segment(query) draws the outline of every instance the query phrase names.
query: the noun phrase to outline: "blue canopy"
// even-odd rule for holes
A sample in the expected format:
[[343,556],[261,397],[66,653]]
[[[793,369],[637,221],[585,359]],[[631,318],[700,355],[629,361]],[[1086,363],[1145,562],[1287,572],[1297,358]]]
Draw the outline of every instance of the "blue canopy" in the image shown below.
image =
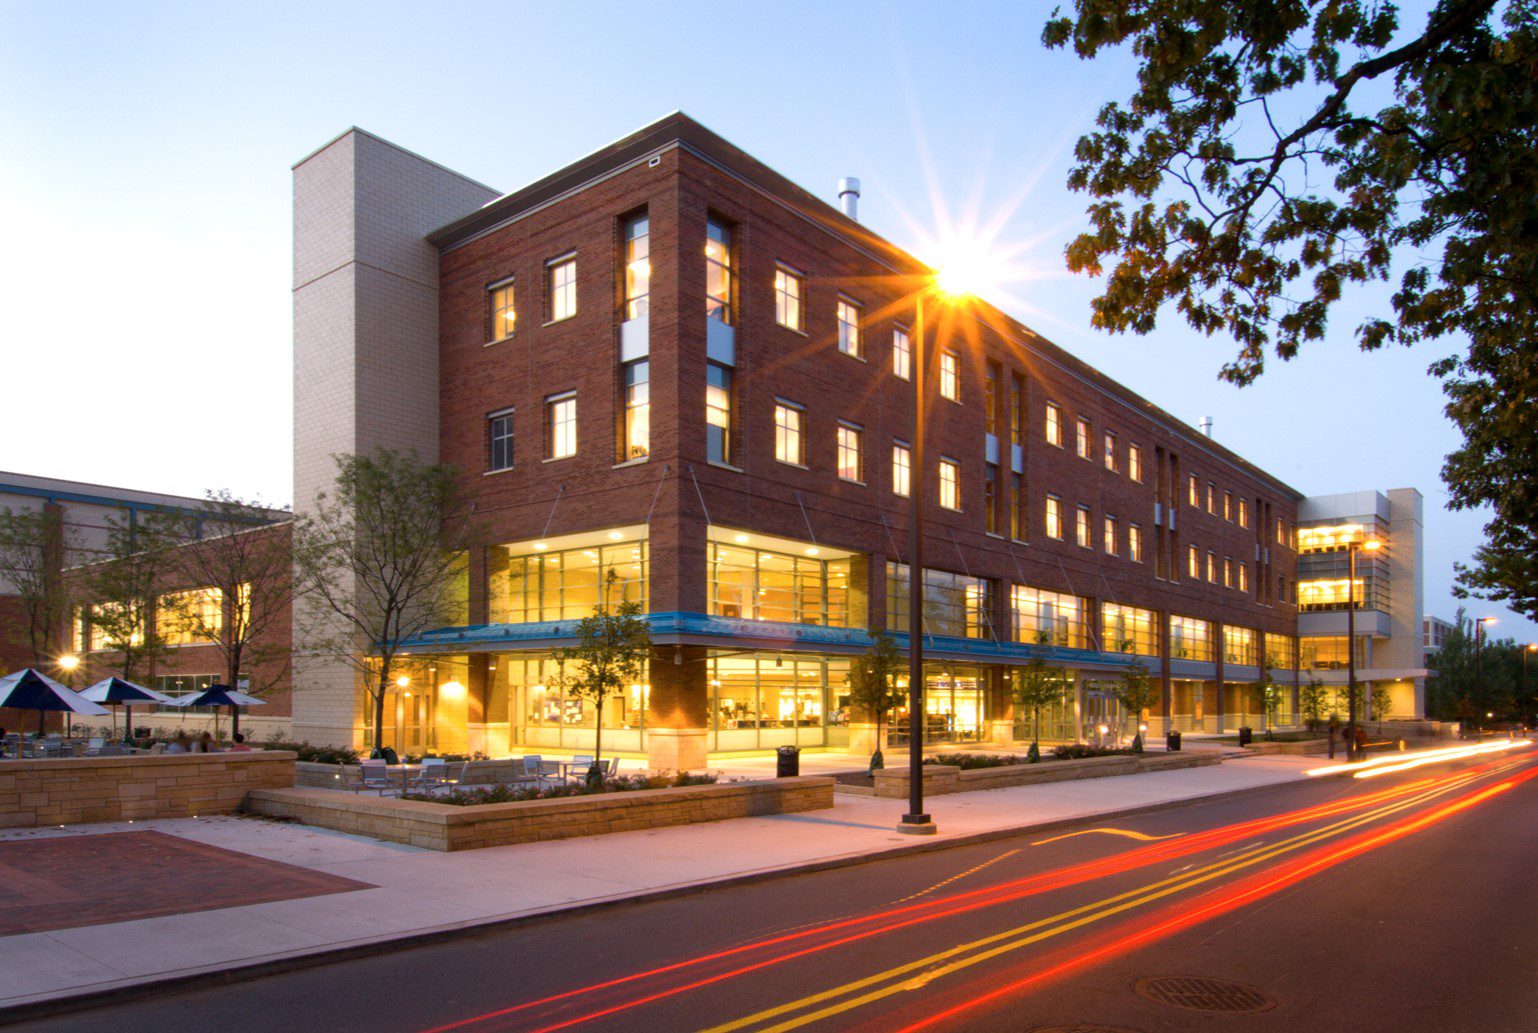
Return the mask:
[[236,690],[226,685],[214,684],[203,690],[176,698],[172,702],[178,706],[242,706],[265,705],[267,701]]
[[93,702],[100,704],[132,705],[136,704],[155,703],[169,705],[173,703],[172,697],[113,676],[105,679],[81,691],[80,695]]
[[32,668],[28,668],[0,678],[0,706],[41,711],[70,712],[87,716],[106,716],[109,711],[63,685]]

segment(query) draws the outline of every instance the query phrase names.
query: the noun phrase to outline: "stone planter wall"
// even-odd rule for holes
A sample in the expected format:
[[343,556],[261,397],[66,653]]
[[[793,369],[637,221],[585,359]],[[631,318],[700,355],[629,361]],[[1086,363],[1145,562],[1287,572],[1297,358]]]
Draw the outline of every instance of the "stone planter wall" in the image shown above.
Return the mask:
[[[1120,755],[1072,760],[1044,760],[1038,763],[963,770],[953,765],[924,765],[924,791],[926,796],[1089,778],[1098,778],[1218,764],[1223,758],[1214,752]],[[909,770],[903,767],[878,770],[875,774],[875,795],[883,798],[906,799],[909,792]]]
[[[1306,740],[1287,742],[1269,742],[1262,740],[1253,741],[1244,748],[1258,755],[1323,755],[1328,753],[1328,738]],[[1343,740],[1338,739],[1337,744],[1338,749],[1344,749]]]
[[9,828],[233,813],[240,808],[251,790],[293,787],[295,776],[295,754],[276,750],[231,753],[0,761],[0,826]]
[[[296,785],[302,787],[340,789],[348,789],[360,781],[361,769],[357,764],[341,765],[299,761],[296,765]],[[503,759],[464,762],[463,775],[459,775],[460,762],[450,762],[449,767],[465,785],[485,785],[511,782],[521,770],[521,761]]]
[[248,807],[254,813],[297,820],[308,824],[441,851],[454,851],[769,814],[801,812],[833,806],[833,779],[808,776],[795,778],[686,787],[471,806],[461,806],[339,793],[313,788],[264,790],[251,793]]

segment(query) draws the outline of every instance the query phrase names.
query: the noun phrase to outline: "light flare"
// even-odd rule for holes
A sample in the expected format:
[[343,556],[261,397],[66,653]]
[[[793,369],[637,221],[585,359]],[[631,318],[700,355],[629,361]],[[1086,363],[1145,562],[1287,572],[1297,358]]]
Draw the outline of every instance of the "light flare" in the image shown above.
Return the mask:
[[1348,764],[1332,765],[1305,770],[1304,775],[1311,777],[1318,777],[1351,773],[1356,777],[1372,777],[1363,772],[1386,773],[1391,771],[1485,754],[1531,745],[1531,740],[1523,739],[1493,741],[1465,746],[1447,747],[1409,753],[1401,753]]

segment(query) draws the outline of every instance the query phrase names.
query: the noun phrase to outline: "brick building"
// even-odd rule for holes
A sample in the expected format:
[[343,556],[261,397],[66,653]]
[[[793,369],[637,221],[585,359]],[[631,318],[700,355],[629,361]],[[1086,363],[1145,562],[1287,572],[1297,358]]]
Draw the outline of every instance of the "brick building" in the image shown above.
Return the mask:
[[[908,639],[905,587],[913,366],[920,352],[915,305],[933,270],[685,116],[675,114],[506,196],[354,128],[295,165],[295,508],[301,515],[332,476],[331,455],[391,446],[456,466],[499,543],[472,558],[469,623],[410,643],[417,669],[388,701],[386,732],[403,749],[553,752],[591,747],[595,713],[550,688],[550,650],[567,643],[613,568],[626,594],[644,601],[656,647],[647,683],[605,704],[604,744],[668,768],[700,766],[708,754],[800,746],[868,749],[871,731],[846,704],[845,673],[875,628]],[[1149,715],[1153,728],[1214,729],[1261,723],[1254,687],[1265,665],[1283,687],[1283,724],[1295,713],[1298,661],[1295,536],[1301,494],[983,302],[929,294],[923,349],[929,373],[924,614],[929,736],[940,741],[1009,741],[1024,733],[1009,700],[1015,667],[1041,649],[1066,673],[1065,695],[1047,721],[1054,738],[1138,723],[1116,707],[1111,686],[1136,658],[1158,676],[1164,702]],[[294,731],[314,741],[362,741],[367,708],[351,670],[307,665],[296,683]]]

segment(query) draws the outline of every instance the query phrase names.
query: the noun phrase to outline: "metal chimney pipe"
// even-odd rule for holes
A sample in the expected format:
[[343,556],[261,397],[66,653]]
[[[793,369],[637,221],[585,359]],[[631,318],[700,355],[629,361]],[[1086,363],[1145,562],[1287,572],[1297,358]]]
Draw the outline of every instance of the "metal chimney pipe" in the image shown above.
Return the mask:
[[1212,435],[1213,419],[1209,416],[1202,416],[1199,422],[1199,429],[1202,434],[1210,438]]
[[861,190],[860,182],[857,178],[845,177],[838,182],[838,194],[841,211],[852,220],[858,221],[857,208]]

